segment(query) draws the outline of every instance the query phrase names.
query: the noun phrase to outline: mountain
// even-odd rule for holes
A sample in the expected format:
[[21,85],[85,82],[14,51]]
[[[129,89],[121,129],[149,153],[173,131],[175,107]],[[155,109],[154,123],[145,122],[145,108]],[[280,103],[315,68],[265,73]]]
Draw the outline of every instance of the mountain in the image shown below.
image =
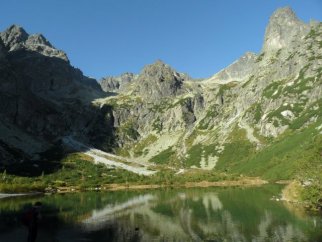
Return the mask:
[[274,179],[286,179],[297,176],[299,172],[297,167],[321,159],[315,156],[314,161],[296,161],[299,153],[309,150],[320,135],[321,119],[321,99],[322,51],[321,40],[322,24],[318,22],[305,23],[298,19],[290,7],[285,7],[274,12],[266,29],[262,51],[257,54],[249,52],[210,78],[202,81],[192,81],[183,77],[170,67],[160,61],[145,67],[142,72],[123,89],[118,89],[118,95],[97,101],[97,106],[109,105],[113,107],[114,124],[119,154],[144,161],[161,162],[178,168],[183,167],[187,168],[194,167],[241,173],[248,175],[258,175]]
[[30,35],[21,27],[13,25],[0,34],[0,96],[1,100],[0,109],[0,125],[1,135],[0,139],[1,163],[13,162],[14,160],[35,159],[39,158],[39,154],[49,149],[54,141],[61,136],[75,133],[79,134],[87,132],[87,128],[102,114],[92,108],[91,100],[105,96],[96,80],[84,76],[81,71],[71,66],[66,54],[52,46],[42,35]]
[[176,170],[194,168],[241,175],[258,176],[271,180],[290,179],[321,181],[317,172],[321,168],[322,124],[322,23],[315,21],[305,23],[298,19],[290,7],[277,9],[271,17],[265,33],[263,47],[260,53],[248,52],[230,65],[208,79],[200,80],[193,80],[187,75],[181,73],[159,60],[144,67],[139,74],[126,73],[118,77],[107,77],[102,79],[99,84],[94,80],[84,76],[81,71],[71,66],[66,54],[52,46],[42,35],[28,35],[21,27],[13,26],[1,33],[0,52],[1,72],[0,77],[1,153],[3,161],[12,161],[17,152],[26,153],[30,159],[34,159],[35,155],[49,149],[53,143],[65,136],[72,136],[88,145],[123,156],[127,159],[142,162],[153,163]]

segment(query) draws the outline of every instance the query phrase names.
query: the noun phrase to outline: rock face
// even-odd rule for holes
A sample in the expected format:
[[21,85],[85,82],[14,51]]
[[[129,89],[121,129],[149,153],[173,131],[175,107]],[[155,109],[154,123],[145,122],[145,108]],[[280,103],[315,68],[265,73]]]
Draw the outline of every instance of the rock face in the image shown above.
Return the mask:
[[101,88],[106,92],[118,92],[126,89],[127,86],[131,83],[137,79],[138,75],[136,75],[132,73],[125,73],[120,76],[113,77],[115,76],[106,77],[101,80],[100,81]]
[[256,61],[258,57],[255,53],[249,52],[246,53],[246,54],[236,61],[230,65],[219,72],[209,79],[206,81],[222,84],[228,83],[234,81],[242,81],[249,77],[249,75],[253,72],[255,67],[256,67]]
[[[9,150],[15,149],[24,156],[31,158],[36,154],[47,149],[53,141],[61,136],[91,132],[96,129],[91,127],[97,120],[104,117],[104,113],[91,107],[91,101],[105,95],[96,81],[84,76],[80,70],[74,68],[70,65],[66,56],[62,51],[57,50],[41,35],[33,35],[29,36],[25,30],[17,26],[12,26],[1,34],[0,45],[0,121],[0,145],[4,155]],[[2,161],[13,160],[8,154]]]
[[288,7],[278,9],[274,12],[270,19],[269,24],[266,29],[265,38],[263,49],[264,53],[265,52],[276,50],[291,45],[293,40],[299,40],[307,34],[309,30],[309,26],[298,19],[292,9]]
[[34,51],[40,53],[45,56],[59,58],[68,62],[69,61],[66,54],[62,51],[55,48],[51,45],[49,41],[47,41],[43,35],[39,34],[29,35],[21,26],[13,25],[5,31],[0,34],[1,38],[6,46],[10,51],[17,51],[22,49],[27,50]]
[[138,77],[137,82],[136,88],[134,89],[134,93],[135,93],[143,98],[147,99],[151,101],[158,101],[161,99],[169,97],[173,97],[181,93],[182,93],[182,86],[184,80],[181,75],[174,70],[168,65],[159,60],[154,63],[150,65],[146,65]]
[[6,46],[7,46],[9,50],[14,50],[20,48],[23,44],[28,38],[28,35],[25,30],[21,27],[16,25],[12,25],[5,31],[0,34],[1,38]]
[[5,59],[6,55],[7,52],[3,42],[0,38],[0,61]]

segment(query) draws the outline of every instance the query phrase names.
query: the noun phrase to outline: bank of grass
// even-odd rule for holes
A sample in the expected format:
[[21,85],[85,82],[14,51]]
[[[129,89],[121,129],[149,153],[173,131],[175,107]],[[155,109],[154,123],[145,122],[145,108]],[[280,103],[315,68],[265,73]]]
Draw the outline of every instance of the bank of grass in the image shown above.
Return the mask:
[[161,165],[155,168],[159,171],[153,175],[148,177],[132,173],[128,171],[116,168],[109,168],[101,164],[94,164],[91,158],[81,153],[74,153],[68,155],[60,161],[61,168],[49,174],[43,172],[40,176],[28,177],[9,174],[5,168],[0,172],[0,192],[16,193],[17,192],[38,192],[53,191],[86,190],[99,189],[113,185],[127,186],[146,185],[171,186],[180,186],[186,183],[190,183],[206,181],[210,182],[231,180],[235,181],[241,178],[239,176],[224,173],[220,173],[213,171],[206,171],[198,169],[191,169],[182,174],[175,175],[176,171]]
[[248,140],[246,136],[246,132],[244,129],[240,129],[236,126],[229,136],[229,141],[224,146],[224,150],[220,156],[217,164],[216,169],[227,172],[232,173],[240,173],[239,169],[238,169],[242,162],[250,156],[255,150],[255,146]]
[[[39,176],[30,177],[14,175],[7,172],[6,166],[3,168],[0,174],[0,191],[7,192],[18,192],[41,191],[45,191],[46,188],[54,189],[69,187],[74,187],[78,189],[86,189],[92,187],[98,187],[102,184],[107,183],[113,183],[137,181],[141,179],[140,175],[133,174],[127,171],[107,167],[101,164],[94,164],[90,157],[80,153],[74,153],[68,155],[60,161],[61,168],[57,170],[47,174],[44,172]],[[32,165],[30,169],[34,169]]]
[[308,207],[313,208],[322,207],[322,136],[321,132],[322,116],[316,116],[316,122],[303,127],[299,129],[290,129],[285,132],[279,137],[261,150],[255,150],[251,148],[247,148],[247,143],[242,142],[235,138],[229,143],[225,145],[225,149],[220,159],[216,168],[220,170],[235,174],[244,175],[254,177],[258,176],[266,180],[273,182],[279,180],[295,180],[302,184],[301,188],[299,192],[301,201],[305,203]]

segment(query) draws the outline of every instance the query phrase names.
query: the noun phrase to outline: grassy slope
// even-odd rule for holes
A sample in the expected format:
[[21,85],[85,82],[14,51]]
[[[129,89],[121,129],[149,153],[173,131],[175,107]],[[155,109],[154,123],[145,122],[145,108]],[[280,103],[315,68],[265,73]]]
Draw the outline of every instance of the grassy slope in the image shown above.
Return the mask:
[[[265,179],[273,181],[284,179],[295,179],[301,181],[309,181],[313,184],[302,189],[301,194],[304,201],[308,202],[312,207],[317,205],[322,193],[322,129],[320,128],[322,124],[322,108],[315,110],[309,110],[298,118],[294,120],[290,126],[291,128],[270,144],[257,152],[251,145],[242,135],[236,135],[236,132],[230,143],[225,145],[225,150],[220,158],[216,168],[221,171],[226,171],[230,173],[243,174],[250,176],[260,176]],[[316,122],[308,125],[304,124],[313,117],[317,117]],[[296,129],[296,128],[304,125],[304,128]]]

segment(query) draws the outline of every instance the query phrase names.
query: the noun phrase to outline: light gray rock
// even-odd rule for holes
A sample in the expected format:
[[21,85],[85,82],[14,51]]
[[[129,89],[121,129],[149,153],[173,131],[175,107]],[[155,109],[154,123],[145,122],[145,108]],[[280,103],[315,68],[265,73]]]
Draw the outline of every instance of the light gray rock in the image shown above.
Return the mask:
[[223,84],[235,81],[239,82],[247,79],[253,71],[256,66],[256,61],[258,57],[255,53],[249,52],[247,52],[247,53],[234,62],[230,65],[219,72],[207,80],[207,81],[212,82]]
[[138,75],[132,74],[134,73],[128,73],[128,72],[118,76],[113,76],[105,77],[102,79],[100,81],[101,88],[106,92],[119,92],[123,90],[126,90],[126,87],[131,83],[137,79]]
[[28,35],[26,31],[21,27],[17,25],[13,25],[8,28],[8,29],[1,33],[0,32],[0,36],[5,45],[9,50],[10,51],[22,48],[23,43],[28,39]]
[[307,34],[309,30],[309,26],[303,22],[298,19],[295,14],[290,7],[284,7],[276,10],[270,18],[269,23],[266,29],[264,43],[262,52],[268,52],[280,49],[288,46],[292,44],[292,41],[296,41],[299,40]]
[[159,60],[154,63],[150,65],[145,66],[138,78],[136,82],[137,84],[134,90],[135,94],[140,96],[149,101],[158,102],[165,98],[169,97],[173,97],[182,93],[183,92],[182,88],[184,79],[182,79],[182,76],[174,70],[168,65]]

